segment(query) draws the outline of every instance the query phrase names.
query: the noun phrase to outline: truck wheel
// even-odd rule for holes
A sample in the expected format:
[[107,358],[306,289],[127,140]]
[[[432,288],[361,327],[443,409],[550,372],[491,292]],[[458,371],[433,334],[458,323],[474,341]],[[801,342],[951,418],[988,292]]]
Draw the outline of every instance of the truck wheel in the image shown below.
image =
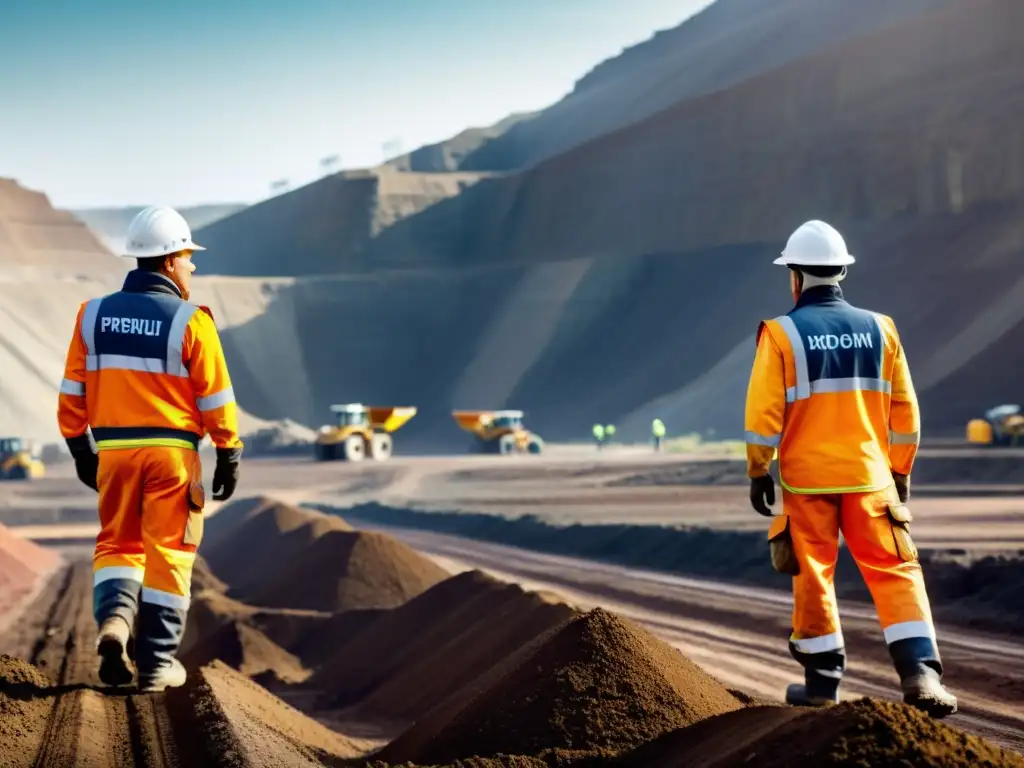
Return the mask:
[[528,443],[527,449],[530,454],[540,454],[543,450],[543,441],[538,436],[531,436]]
[[372,436],[370,450],[371,458],[376,461],[380,461],[387,460],[392,455],[393,443],[391,435],[387,433],[374,433]]
[[361,435],[355,434],[347,437],[341,445],[342,459],[351,462],[364,460],[365,454],[365,442]]
[[498,443],[498,452],[503,455],[513,454],[517,452],[516,437],[514,434],[508,433],[500,437]]

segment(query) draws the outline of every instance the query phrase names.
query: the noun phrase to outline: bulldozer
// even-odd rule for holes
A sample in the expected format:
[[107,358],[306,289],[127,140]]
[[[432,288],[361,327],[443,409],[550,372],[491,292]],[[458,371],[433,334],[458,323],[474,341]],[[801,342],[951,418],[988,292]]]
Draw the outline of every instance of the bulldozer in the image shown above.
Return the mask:
[[966,435],[968,443],[995,446],[1003,446],[1024,445],[1024,417],[1021,413],[1021,405],[1007,404],[994,407],[988,410],[983,417],[970,420],[967,425]]
[[30,442],[17,437],[5,437],[0,439],[0,480],[24,480],[40,478],[44,476],[45,472],[44,464],[41,460],[38,448]]
[[342,460],[347,461],[360,461],[367,457],[377,461],[387,460],[392,455],[393,443],[391,434],[411,419],[417,412],[416,407],[376,406],[367,406],[358,403],[333,405],[329,408],[335,415],[335,424],[321,426],[314,445],[315,458],[320,461]]
[[518,410],[500,410],[498,411],[453,411],[452,415],[461,429],[473,434],[476,439],[475,448],[478,452],[485,453],[511,454],[516,453],[540,454],[543,450],[543,441],[540,437],[524,428],[522,422],[523,412]]

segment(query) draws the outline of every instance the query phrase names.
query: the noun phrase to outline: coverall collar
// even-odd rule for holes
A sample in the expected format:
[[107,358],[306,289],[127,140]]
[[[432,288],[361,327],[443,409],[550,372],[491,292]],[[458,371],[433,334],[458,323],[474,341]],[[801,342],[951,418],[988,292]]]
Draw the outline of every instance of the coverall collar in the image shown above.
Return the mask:
[[836,285],[817,285],[809,288],[801,293],[794,309],[799,309],[803,307],[811,305],[824,304],[845,303],[844,295],[840,286]]
[[173,281],[161,274],[138,269],[134,269],[127,274],[122,289],[123,291],[135,293],[160,293],[182,298],[181,292]]

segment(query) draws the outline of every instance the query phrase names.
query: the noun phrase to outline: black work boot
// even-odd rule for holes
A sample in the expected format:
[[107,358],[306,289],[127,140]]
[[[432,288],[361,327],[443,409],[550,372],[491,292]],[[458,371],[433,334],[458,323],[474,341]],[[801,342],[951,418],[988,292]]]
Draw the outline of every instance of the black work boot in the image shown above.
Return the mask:
[[172,608],[143,601],[140,605],[138,635],[136,642],[136,652],[140,693],[149,693],[162,691],[169,687],[180,687],[186,682],[186,671],[176,656],[184,631],[186,610]]
[[900,679],[904,702],[926,713],[933,718],[940,719],[956,713],[958,709],[957,699],[941,684],[942,666],[936,643],[931,638],[919,637],[900,640],[889,644],[889,651]]
[[787,687],[785,699],[786,703],[793,706],[822,707],[838,703],[840,697],[838,693],[846,662],[845,649],[812,654],[804,653],[798,650],[793,642],[790,642],[790,651],[794,658],[805,667],[805,682],[801,684],[792,684]]
[[103,580],[95,584],[93,591],[94,615],[98,625],[96,651],[99,658],[98,675],[103,684],[113,686],[124,686],[130,684],[134,675],[130,662],[131,630],[138,608],[139,582],[131,579],[116,578]]

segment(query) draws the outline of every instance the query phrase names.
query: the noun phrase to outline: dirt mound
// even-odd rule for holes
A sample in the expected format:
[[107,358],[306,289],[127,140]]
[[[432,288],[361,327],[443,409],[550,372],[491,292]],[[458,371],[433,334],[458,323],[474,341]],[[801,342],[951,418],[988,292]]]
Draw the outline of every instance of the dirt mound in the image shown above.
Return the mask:
[[4,756],[0,758],[0,765],[19,765],[5,761],[11,756],[35,755],[45,730],[52,703],[48,697],[49,681],[36,667],[24,661],[4,654],[0,656],[0,743],[3,747]]
[[318,666],[334,658],[341,658],[339,648],[349,648],[346,644],[352,642],[356,635],[371,626],[380,618],[389,614],[390,609],[368,609],[347,611],[333,614],[314,629],[310,631],[294,645],[293,650],[307,665]]
[[63,560],[55,551],[42,548],[36,544],[20,537],[4,526],[0,524],[0,626],[14,616],[26,600],[49,574],[58,567]]
[[191,584],[193,594],[205,591],[210,591],[222,594],[227,591],[228,586],[214,574],[205,560],[201,555],[197,555],[193,566]]
[[[212,541],[204,551],[205,558],[216,575],[228,584],[230,594],[245,599],[260,588],[264,582],[276,581],[297,555],[306,552],[315,541],[329,531],[351,531],[351,527],[341,518],[298,507],[278,501],[261,497],[247,503],[240,511],[231,510],[231,517],[221,523]],[[226,510],[213,516],[211,522],[216,521]]]
[[195,719],[194,739],[187,745],[194,753],[181,755],[185,765],[267,766],[272,765],[305,766],[336,765],[342,759],[357,757],[367,751],[367,745],[333,732],[293,708],[221,662],[215,662],[192,675],[185,687],[167,695],[170,702],[177,710],[188,710]]
[[[324,515],[320,527],[304,526],[289,534],[293,538],[305,532],[316,530],[317,536],[310,536],[294,549],[301,557],[279,554],[280,549],[268,547],[268,557],[281,558],[282,567],[273,577],[262,580],[262,587],[253,589],[249,601],[258,606],[334,611],[398,606],[449,576],[448,572],[427,558],[392,537],[376,532],[353,532],[330,527],[332,518]],[[281,544],[285,545],[286,537],[281,537]],[[259,565],[266,570],[264,562]]]
[[602,609],[595,609],[568,622],[508,668],[499,680],[487,686],[442,722],[433,722],[436,711],[425,717],[381,752],[381,757],[395,762],[443,763],[472,756],[487,757],[502,754],[538,755],[546,750],[561,749],[577,752],[617,751],[631,748],[669,731],[741,707],[740,703],[721,685],[678,652],[640,628]]
[[182,652],[186,652],[212,635],[224,624],[231,621],[246,621],[256,613],[256,609],[224,594],[214,591],[204,591],[193,594],[187,617],[184,634],[181,645]]
[[468,571],[441,582],[414,599],[380,617],[340,647],[311,683],[329,693],[322,698],[333,707],[358,704],[361,716],[406,721],[418,718],[437,704],[518,652],[522,647],[575,614],[568,605],[493,579],[478,571]]
[[710,718],[690,727],[675,731],[639,748],[615,764],[623,768],[673,768],[680,764],[725,768],[735,766],[755,766],[759,768],[785,768],[810,765],[834,768],[841,766],[913,766],[917,768],[947,768],[982,765],[1003,768],[1024,766],[1024,757],[936,721],[903,704],[862,698],[824,711],[809,711],[775,706],[754,707]]
[[249,678],[271,671],[278,680],[288,683],[298,683],[306,679],[309,673],[303,666],[300,660],[278,645],[258,629],[242,621],[235,620],[225,623],[208,636],[203,638],[182,656],[182,661],[191,672],[218,660]]

